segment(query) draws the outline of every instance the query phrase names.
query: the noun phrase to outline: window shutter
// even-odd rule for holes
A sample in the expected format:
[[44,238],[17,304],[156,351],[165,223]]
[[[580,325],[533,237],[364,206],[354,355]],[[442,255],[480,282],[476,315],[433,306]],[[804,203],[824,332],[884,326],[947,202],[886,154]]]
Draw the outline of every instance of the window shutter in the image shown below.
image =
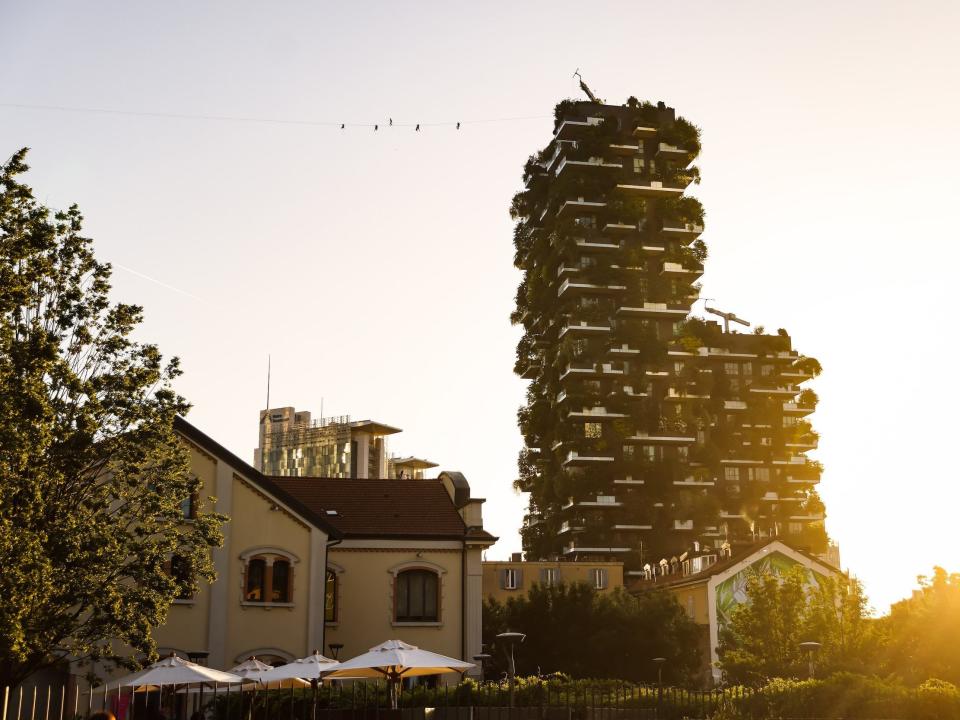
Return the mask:
[[549,569],[543,568],[540,572],[540,580],[541,584],[546,585],[549,583]]
[[600,584],[600,588],[605,590],[608,586],[608,569],[600,569],[600,578],[599,576]]
[[506,589],[507,585],[507,569],[501,569],[499,573],[499,585],[501,589]]

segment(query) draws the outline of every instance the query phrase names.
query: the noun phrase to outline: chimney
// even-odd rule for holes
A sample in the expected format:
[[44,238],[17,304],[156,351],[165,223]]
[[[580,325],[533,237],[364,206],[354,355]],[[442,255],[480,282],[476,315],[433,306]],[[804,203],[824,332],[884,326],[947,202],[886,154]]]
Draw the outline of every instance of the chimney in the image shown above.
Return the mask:
[[522,562],[522,552],[516,552],[511,554],[511,562]]

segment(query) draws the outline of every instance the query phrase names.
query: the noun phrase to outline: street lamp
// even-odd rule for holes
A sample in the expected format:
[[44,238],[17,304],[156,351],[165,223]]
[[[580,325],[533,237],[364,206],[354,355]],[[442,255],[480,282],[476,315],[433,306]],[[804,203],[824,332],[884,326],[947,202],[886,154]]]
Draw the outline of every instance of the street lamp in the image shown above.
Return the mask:
[[[514,705],[515,695],[515,675],[514,646],[524,641],[526,635],[522,633],[507,631],[496,636],[497,640],[505,642],[504,651],[507,656],[508,666],[509,690],[509,700],[511,709]],[[509,652],[506,651],[509,647]]]
[[340,652],[344,646],[343,643],[329,643],[328,646],[333,660],[338,660],[339,651]]
[[821,647],[821,643],[814,641],[807,641],[799,643],[800,648],[807,651],[808,657],[808,675],[809,679],[814,679],[815,674],[814,657],[817,650]]
[[659,717],[661,713],[663,691],[662,680],[662,668],[667,659],[663,657],[656,657],[651,660],[657,665],[658,683],[657,708],[657,717]]
[[485,682],[486,679],[485,670],[487,662],[491,659],[491,655],[487,653],[481,653],[473,656],[473,660],[477,662],[480,666],[481,670],[481,681]]

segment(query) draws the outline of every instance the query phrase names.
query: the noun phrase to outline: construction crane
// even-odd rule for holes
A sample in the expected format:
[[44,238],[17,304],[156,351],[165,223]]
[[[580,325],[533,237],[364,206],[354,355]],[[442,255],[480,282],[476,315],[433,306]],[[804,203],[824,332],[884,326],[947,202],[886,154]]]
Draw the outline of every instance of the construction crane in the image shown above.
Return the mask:
[[602,101],[595,97],[593,93],[586,84],[583,79],[580,73],[579,74],[579,67],[575,72],[573,76],[579,78],[579,85],[592,102],[602,104]]
[[730,322],[734,322],[747,327],[750,327],[750,323],[738,317],[733,313],[724,312],[716,309],[709,306],[705,306],[705,311],[720,317],[724,320],[724,333],[729,335],[730,329]]

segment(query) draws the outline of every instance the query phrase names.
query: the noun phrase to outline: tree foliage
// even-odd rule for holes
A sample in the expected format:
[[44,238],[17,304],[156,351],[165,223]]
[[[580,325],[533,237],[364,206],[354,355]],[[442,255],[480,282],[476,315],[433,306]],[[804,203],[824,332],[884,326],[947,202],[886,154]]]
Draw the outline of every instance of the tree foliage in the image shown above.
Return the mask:
[[747,601],[734,610],[730,623],[720,634],[720,664],[728,682],[759,685],[773,678],[807,677],[808,657],[800,646],[800,642],[813,641],[821,643],[814,660],[819,675],[846,671],[871,671],[876,657],[876,638],[869,619],[867,601],[859,581],[844,576],[818,577],[815,585],[807,585],[807,571],[801,566],[796,566],[785,574],[755,573],[747,581]]
[[880,619],[879,623],[883,646],[881,663],[887,672],[911,683],[921,682],[934,677],[960,686],[960,573],[949,573],[941,567],[934,567],[932,576],[918,578],[920,586],[911,597],[893,605],[889,616]]
[[[0,569],[0,686],[15,684],[36,670],[70,659],[108,657],[116,646],[148,655],[155,651],[150,629],[164,621],[171,600],[194,591],[198,578],[213,579],[208,548],[219,543],[221,517],[193,505],[191,522],[185,522],[184,503],[197,497],[199,481],[190,475],[186,450],[172,430],[174,417],[189,407],[170,385],[180,371],[176,358],[165,363],[156,345],[134,341],[131,336],[143,316],[139,306],[109,302],[111,267],[95,260],[90,239],[82,236],[82,217],[76,206],[54,213],[34,199],[31,189],[17,180],[27,168],[23,149],[0,167]],[[173,558],[177,573],[168,572]]]
[[672,595],[665,592],[652,592],[634,596],[621,589],[602,595],[585,583],[561,584],[554,586],[534,585],[526,596],[509,599],[505,604],[489,599],[485,602],[483,624],[484,642],[492,656],[494,670],[501,673],[506,667],[504,649],[497,646],[496,635],[508,629],[527,634],[526,640],[516,649],[517,672],[522,674],[562,672],[577,678],[592,677],[651,681],[658,676],[652,658],[665,656],[664,681],[685,682],[693,678],[700,665],[699,639],[701,631],[688,617]]

